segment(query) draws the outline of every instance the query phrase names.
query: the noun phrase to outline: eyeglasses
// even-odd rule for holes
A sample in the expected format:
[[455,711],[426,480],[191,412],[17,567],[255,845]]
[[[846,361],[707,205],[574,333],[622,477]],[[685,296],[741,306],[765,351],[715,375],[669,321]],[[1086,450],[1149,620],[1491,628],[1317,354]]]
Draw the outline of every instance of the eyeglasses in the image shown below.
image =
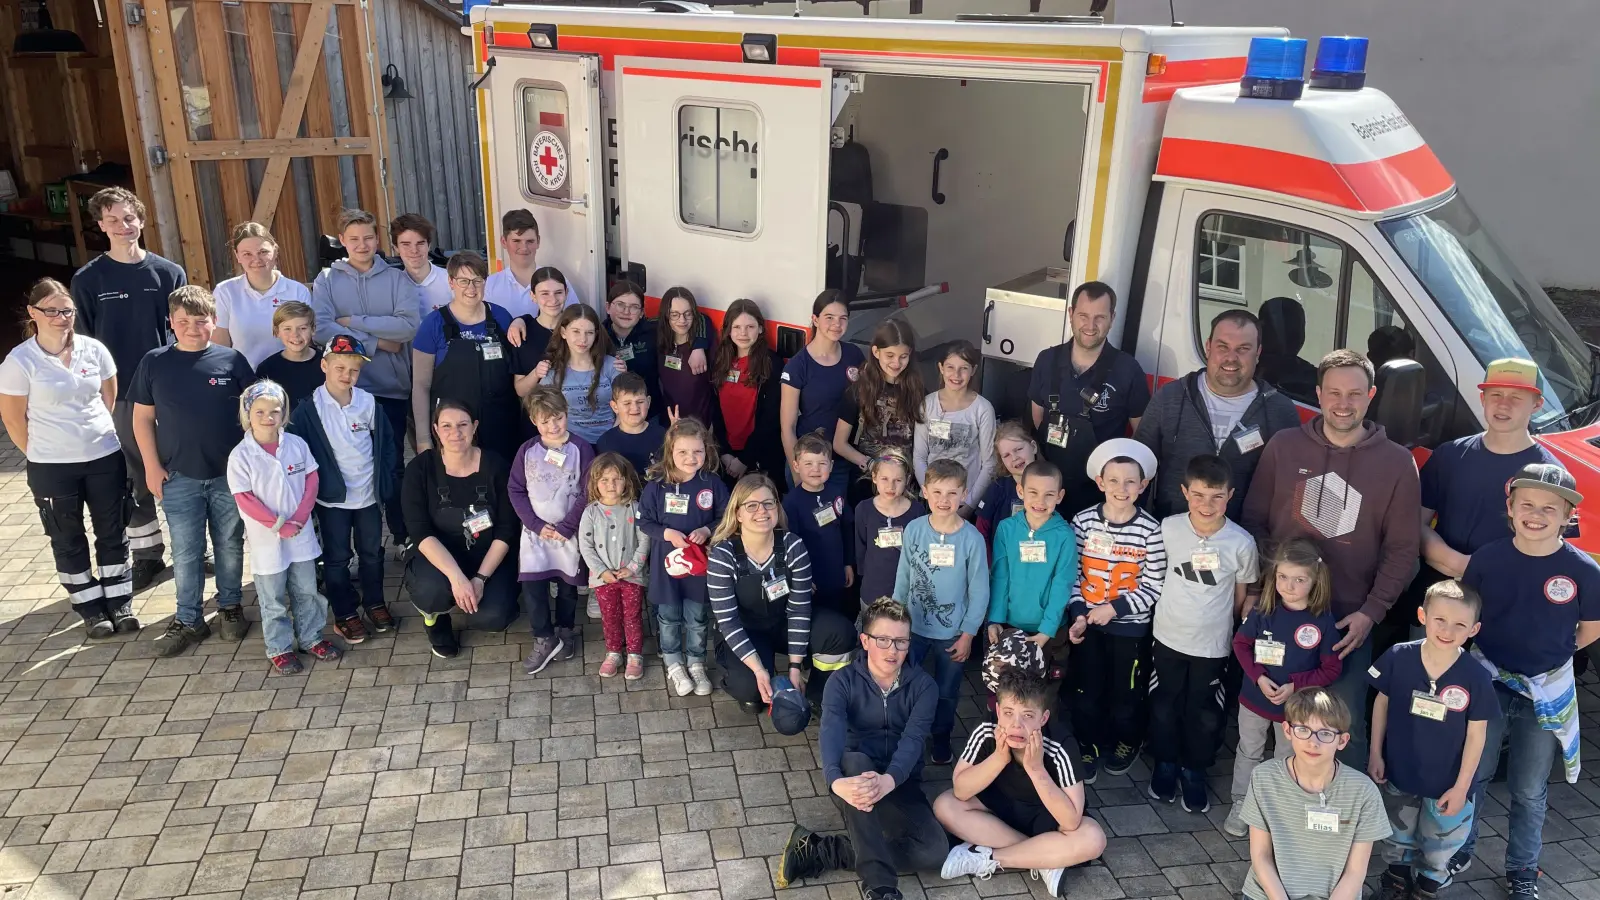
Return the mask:
[[611,305],[614,310],[619,313],[635,313],[642,312],[643,308],[642,304],[613,302]]
[[463,278],[457,278],[452,280],[456,285],[464,289],[483,288],[487,280],[479,278],[475,279]]
[[692,311],[671,311],[668,316],[670,320],[677,321],[685,321],[683,322],[693,321],[695,313]]
[[769,512],[777,508],[777,503],[771,499],[764,501],[748,501],[741,504],[741,509],[745,512],[752,515],[763,511]]
[[76,313],[75,309],[71,308],[50,308],[35,306],[31,307],[49,319],[62,318],[70,319],[74,317]]
[[912,641],[908,638],[892,638],[869,634],[868,633],[867,637],[871,638],[879,649],[888,649],[892,646],[895,650],[904,651],[908,650]]
[[1320,729],[1314,730],[1304,725],[1291,725],[1290,732],[1296,739],[1305,740],[1314,736],[1317,742],[1323,744],[1332,744],[1344,733],[1331,729]]

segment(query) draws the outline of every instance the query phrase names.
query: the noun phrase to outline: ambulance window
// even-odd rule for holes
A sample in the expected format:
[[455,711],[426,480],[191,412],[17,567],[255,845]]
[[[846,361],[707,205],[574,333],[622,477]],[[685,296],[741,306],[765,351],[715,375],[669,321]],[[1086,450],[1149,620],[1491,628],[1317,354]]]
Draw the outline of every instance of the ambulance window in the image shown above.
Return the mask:
[[758,224],[759,146],[761,119],[753,108],[693,105],[680,106],[678,118],[679,170],[679,212],[681,221],[686,224],[742,234],[755,233]]
[[1262,321],[1262,352],[1257,374],[1295,399],[1315,406],[1316,364],[1336,346],[1339,278],[1346,249],[1334,240],[1284,224],[1226,213],[1208,213],[1201,218],[1196,238],[1195,281],[1196,323],[1201,341],[1213,317],[1227,309],[1248,309]]
[[1394,303],[1390,294],[1372,274],[1364,262],[1358,259],[1353,262],[1349,285],[1349,307],[1345,346],[1366,354],[1375,367],[1393,358],[1416,358],[1417,336]]
[[570,200],[568,181],[568,100],[565,90],[559,86],[546,84],[525,84],[520,86],[519,94],[521,119],[520,126],[523,165],[521,183],[523,194],[530,199]]

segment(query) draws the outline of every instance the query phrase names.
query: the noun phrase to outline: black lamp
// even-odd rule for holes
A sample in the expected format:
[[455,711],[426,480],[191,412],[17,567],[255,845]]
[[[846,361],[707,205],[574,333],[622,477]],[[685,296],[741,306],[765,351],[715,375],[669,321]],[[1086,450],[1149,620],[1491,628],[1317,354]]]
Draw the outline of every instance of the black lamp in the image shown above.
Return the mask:
[[749,33],[742,36],[741,44],[743,58],[746,63],[776,64],[777,60],[777,39],[775,35],[771,34]]
[[557,27],[553,24],[542,24],[536,23],[530,25],[527,31],[530,48],[541,50],[558,50],[558,40]]
[[80,36],[69,30],[54,28],[47,7],[46,0],[34,0],[36,26],[32,29],[21,31],[15,38],[12,50],[13,54],[87,53],[87,48]]
[[407,90],[403,78],[399,73],[396,65],[391,63],[386,68],[384,73],[381,77],[381,82],[385,90],[384,95],[386,99],[398,100],[411,99],[414,95]]

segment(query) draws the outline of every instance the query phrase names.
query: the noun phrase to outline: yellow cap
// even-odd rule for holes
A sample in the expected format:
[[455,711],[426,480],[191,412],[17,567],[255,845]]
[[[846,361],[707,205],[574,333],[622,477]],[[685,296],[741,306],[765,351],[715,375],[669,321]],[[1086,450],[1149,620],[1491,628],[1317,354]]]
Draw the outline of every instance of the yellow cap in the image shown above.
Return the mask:
[[1529,390],[1542,395],[1539,385],[1540,370],[1537,364],[1529,360],[1516,358],[1497,359],[1488,364],[1484,381],[1479,384],[1480,391],[1493,387],[1499,387]]

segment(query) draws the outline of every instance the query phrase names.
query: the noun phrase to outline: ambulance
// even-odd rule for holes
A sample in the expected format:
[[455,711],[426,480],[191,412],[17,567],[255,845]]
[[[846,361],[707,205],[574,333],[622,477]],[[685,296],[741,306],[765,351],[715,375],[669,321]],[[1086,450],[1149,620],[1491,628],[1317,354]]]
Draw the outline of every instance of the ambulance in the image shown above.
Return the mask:
[[[1040,351],[1069,338],[1066,306],[1074,284],[1104,280],[1120,297],[1111,338],[1159,384],[1201,367],[1208,323],[1222,310],[1247,308],[1263,321],[1262,375],[1312,411],[1317,360],[1345,346],[1384,362],[1372,415],[1421,457],[1437,443],[1483,429],[1476,388],[1490,359],[1522,355],[1540,363],[1545,401],[1533,426],[1591,497],[1600,498],[1600,398],[1595,353],[1489,235],[1447,170],[1395,102],[1365,82],[1366,38],[1324,37],[1313,46],[1278,28],[1125,26],[1086,16],[972,15],[945,21],[742,14],[662,1],[653,10],[486,4],[470,12],[489,252],[498,257],[498,219],[507,209],[530,208],[541,225],[540,262],[560,266],[585,298],[602,298],[609,280],[632,278],[654,299],[671,285],[690,287],[714,325],[732,299],[754,298],[769,317],[769,338],[785,357],[804,345],[813,299],[829,286],[853,297],[852,336],[863,341],[884,315],[905,318],[925,348],[964,337],[985,353],[984,389],[1003,414],[1021,415],[1018,388]],[[1599,525],[1581,529],[1583,543],[1600,543]]]

